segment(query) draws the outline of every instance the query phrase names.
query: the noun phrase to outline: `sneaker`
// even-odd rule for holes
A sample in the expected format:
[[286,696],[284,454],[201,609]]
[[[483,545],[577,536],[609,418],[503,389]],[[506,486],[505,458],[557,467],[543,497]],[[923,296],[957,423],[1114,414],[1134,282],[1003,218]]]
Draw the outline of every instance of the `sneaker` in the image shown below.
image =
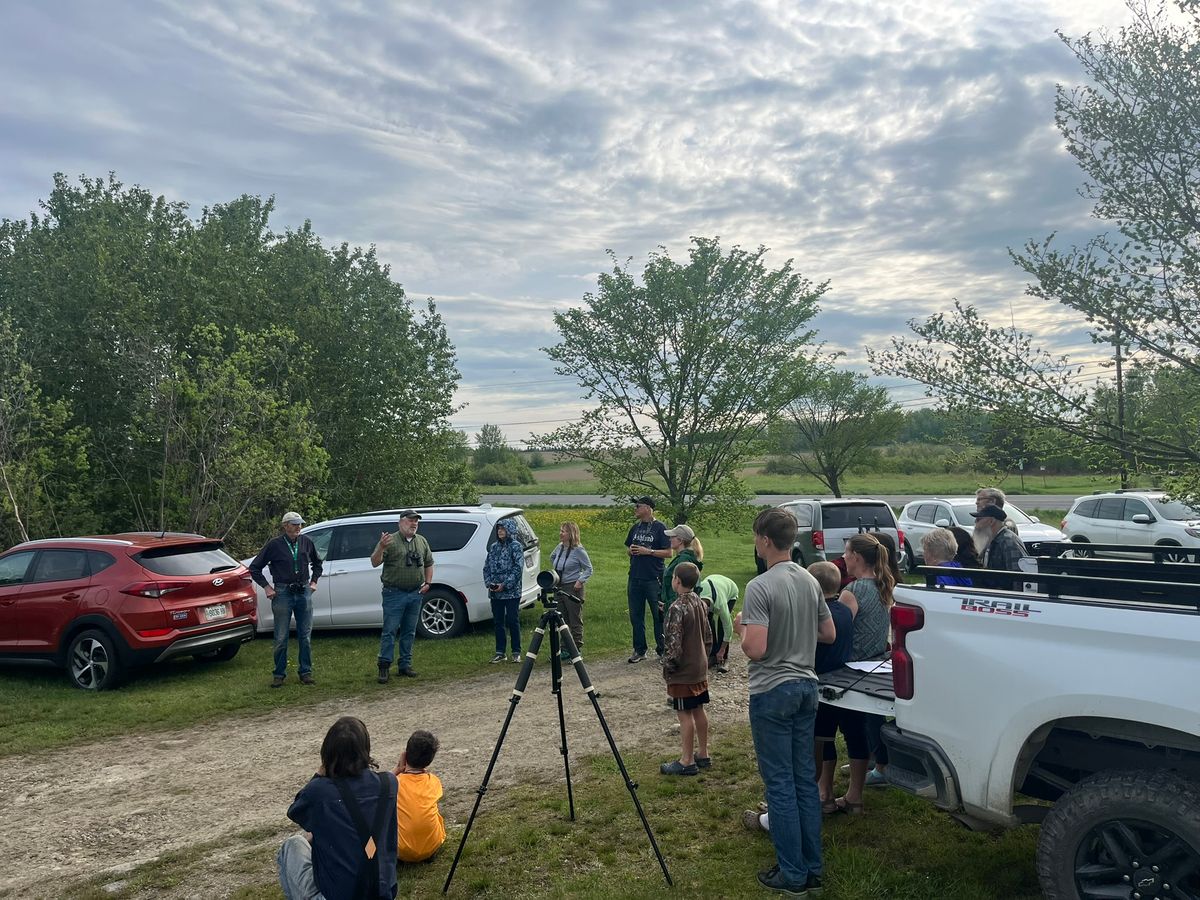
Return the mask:
[[767,870],[757,874],[758,882],[768,889],[788,896],[801,897],[806,897],[810,896],[806,885],[800,886],[791,885],[784,880],[777,865]]
[[706,769],[711,767],[711,757],[697,755],[695,758],[695,763],[699,769]]
[[881,772],[877,769],[873,769],[869,770],[865,778],[865,786],[870,787],[883,787],[889,784],[886,774]]
[[640,663],[646,659],[646,655],[644,652],[642,653],[635,652],[628,658],[627,662],[632,664],[635,663]]
[[304,673],[299,676],[300,683],[303,685],[315,685],[315,680],[311,673]]
[[728,666],[724,663],[721,663],[716,666],[716,670],[718,674],[727,674],[728,670]]
[[815,897],[820,895],[823,891],[822,879],[818,876],[809,874],[806,884],[806,889],[809,895]]
[[270,686],[272,688],[281,688],[285,681],[285,676],[273,676]]
[[377,683],[384,684],[388,683],[390,675],[390,662],[380,661],[378,664],[378,672]]
[[522,661],[522,657],[520,653],[513,653],[510,660],[514,663],[519,663]]
[[503,662],[507,659],[504,653],[497,653],[491,658],[490,663],[494,664]]
[[660,766],[660,773],[666,775],[693,776],[698,774],[698,767],[694,764],[686,765],[677,759],[669,763],[665,763]]

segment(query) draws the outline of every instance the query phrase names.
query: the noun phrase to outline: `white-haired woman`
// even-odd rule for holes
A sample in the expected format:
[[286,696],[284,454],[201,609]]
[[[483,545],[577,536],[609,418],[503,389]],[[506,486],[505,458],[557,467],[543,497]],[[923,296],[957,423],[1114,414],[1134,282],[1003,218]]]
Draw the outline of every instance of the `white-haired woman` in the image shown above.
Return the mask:
[[[962,564],[954,559],[959,551],[959,545],[954,533],[947,528],[937,528],[926,533],[920,541],[925,565],[947,568],[962,568]],[[945,574],[936,577],[936,584],[940,586],[952,587],[956,586],[967,587],[973,586],[970,577]]]

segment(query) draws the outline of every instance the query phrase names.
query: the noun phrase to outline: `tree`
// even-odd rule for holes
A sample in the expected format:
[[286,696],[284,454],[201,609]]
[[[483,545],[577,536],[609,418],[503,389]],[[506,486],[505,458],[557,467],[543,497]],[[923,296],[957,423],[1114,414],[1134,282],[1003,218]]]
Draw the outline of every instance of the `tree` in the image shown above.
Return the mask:
[[871,447],[894,439],[903,424],[903,414],[898,406],[890,400],[886,388],[869,386],[866,376],[828,369],[815,374],[801,395],[786,406],[781,417],[783,428],[779,430],[778,450],[793,457],[803,470],[819,480],[836,497],[841,497],[841,479],[846,471],[865,458]]
[[[1138,358],[1168,381],[1200,377],[1200,132],[1200,20],[1195,2],[1179,2],[1182,20],[1174,23],[1164,2],[1150,8],[1130,3],[1136,21],[1116,34],[1061,39],[1072,50],[1089,80],[1084,86],[1058,89],[1055,122],[1086,178],[1082,194],[1094,201],[1093,216],[1113,228],[1079,247],[1059,248],[1053,236],[1011,253],[1014,262],[1035,279],[1027,293],[1063,305],[1090,324],[1092,340]],[[1037,337],[988,324],[973,307],[956,301],[954,311],[910,324],[918,339],[895,339],[889,349],[868,353],[877,370],[922,382],[949,408],[1007,410],[1013,418],[1058,430],[1084,445],[1104,447],[1153,471],[1181,473],[1176,490],[1200,496],[1200,431],[1165,428],[1163,422],[1121,421],[1122,404],[1100,403],[1081,366],[1039,348]],[[1196,423],[1200,396],[1185,397],[1184,421]]]
[[725,505],[748,496],[736,472],[754,450],[768,420],[798,393],[811,363],[804,351],[814,334],[806,329],[827,284],[814,285],[792,269],[791,259],[774,271],[763,263],[767,249],[722,251],[717,239],[693,238],[686,265],[674,261],[663,247],[651,255],[640,281],[610,253],[614,269],[599,276],[597,292],[584,295],[583,306],[554,314],[561,342],[543,350],[557,363],[556,372],[575,378],[594,405],[579,420],[535,439],[542,449],[587,462],[607,494],[651,493],[665,496],[669,515],[681,523],[708,504]]
[[520,458],[516,451],[509,447],[499,426],[485,423],[480,430],[477,441],[477,447],[473,455],[474,477],[475,483],[489,485],[532,484],[534,480],[531,470]]

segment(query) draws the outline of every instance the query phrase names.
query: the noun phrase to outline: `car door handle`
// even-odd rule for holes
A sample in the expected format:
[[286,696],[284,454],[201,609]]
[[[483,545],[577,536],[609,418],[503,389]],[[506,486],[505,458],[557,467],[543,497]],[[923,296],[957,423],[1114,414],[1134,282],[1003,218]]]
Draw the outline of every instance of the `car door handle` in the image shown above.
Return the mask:
[[10,606],[15,604],[16,600],[15,598],[11,599],[5,600],[0,600],[0,606]]
[[61,599],[69,601],[73,601],[78,600],[81,595],[77,593],[72,592],[62,596]]
[[331,576],[345,574],[349,574],[351,570],[335,570],[328,573]]

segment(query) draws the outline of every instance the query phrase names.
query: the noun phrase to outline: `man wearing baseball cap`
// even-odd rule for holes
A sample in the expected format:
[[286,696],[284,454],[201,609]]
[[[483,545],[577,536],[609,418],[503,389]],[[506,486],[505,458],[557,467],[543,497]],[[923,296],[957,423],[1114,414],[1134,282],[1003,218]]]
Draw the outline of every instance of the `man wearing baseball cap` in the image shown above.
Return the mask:
[[[300,533],[304,520],[298,512],[289,511],[281,519],[282,534],[267,542],[248,567],[253,580],[263,588],[272,608],[274,645],[274,667],[271,688],[280,688],[286,679],[288,638],[292,618],[295,618],[299,658],[298,671],[301,684],[314,685],[311,654],[312,596],[323,569],[322,562],[311,539]],[[269,584],[263,574],[264,567],[269,568],[273,584]]]
[[[977,520],[972,536],[984,568],[1009,571],[1020,571],[1020,560],[1027,556],[1023,542],[1015,531],[1006,527],[1007,515],[1002,508],[994,504],[989,504],[970,514]],[[1007,579],[997,579],[989,586],[1022,590],[1022,580],[1011,582]]]
[[650,607],[654,633],[656,654],[661,659],[663,652],[663,620],[659,605],[665,559],[671,555],[670,542],[666,535],[666,526],[654,517],[654,499],[648,496],[634,498],[636,521],[630,529],[625,541],[630,557],[630,567],[627,586],[627,598],[633,638],[633,653],[627,662],[636,663],[645,659],[648,647],[645,629],[645,617],[646,605]]
[[393,533],[383,532],[370,558],[373,567],[384,566],[381,574],[383,622],[378,659],[378,683],[388,683],[394,643],[399,643],[398,673],[408,677],[417,677],[411,665],[413,647],[420,611],[433,577],[433,556],[427,540],[417,533],[420,514],[413,509],[405,509],[399,514],[398,531]]

